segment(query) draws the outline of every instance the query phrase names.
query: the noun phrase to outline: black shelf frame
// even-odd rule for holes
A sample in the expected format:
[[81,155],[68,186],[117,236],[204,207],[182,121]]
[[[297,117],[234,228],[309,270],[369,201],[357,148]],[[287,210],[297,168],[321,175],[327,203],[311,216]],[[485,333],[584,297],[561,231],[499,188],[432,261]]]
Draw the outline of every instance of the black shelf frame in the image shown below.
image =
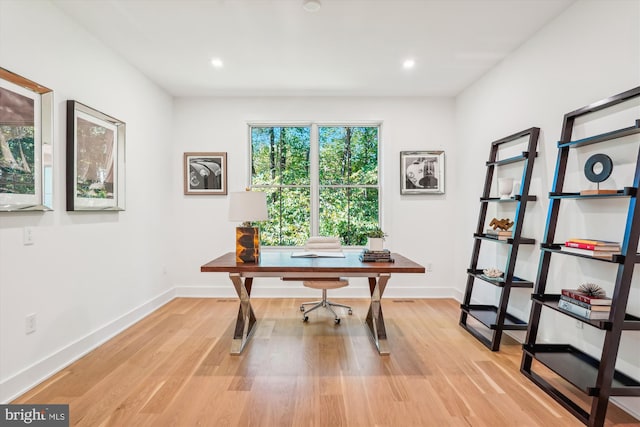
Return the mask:
[[[640,149],[637,158],[632,187],[626,187],[611,194],[582,195],[578,193],[562,191],[570,150],[598,143],[610,141],[640,133],[640,120],[635,120],[635,125],[574,141],[571,140],[574,125],[577,118],[640,97],[640,86],[568,113],[564,117],[561,138],[559,142],[553,187],[549,195],[549,205],[544,236],[542,242],[537,276],[532,297],[532,304],[521,364],[520,371],[582,422],[592,427],[604,426],[610,396],[640,396],[640,382],[617,371],[615,366],[623,331],[640,331],[640,318],[626,313],[634,266],[640,262],[640,256],[637,252],[640,235],[640,208],[637,195],[640,184]],[[604,200],[623,196],[629,199],[624,235],[620,255],[616,255],[610,260],[561,251],[561,244],[554,242],[561,201],[567,199],[578,199]],[[608,319],[586,319],[558,308],[559,295],[546,292],[551,256],[561,254],[617,264],[611,310]],[[604,331],[604,338],[599,359],[589,355],[568,344],[539,344],[537,340],[543,307],[558,312]],[[567,395],[532,369],[534,359],[592,398],[589,410],[585,410]]]
[[[480,199],[480,206],[471,259],[467,277],[466,288],[461,308],[459,324],[492,351],[499,351],[503,330],[527,330],[527,323],[507,312],[508,304],[512,288],[533,288],[532,282],[513,276],[520,244],[535,245],[535,239],[522,237],[521,234],[527,203],[537,200],[536,196],[529,195],[529,191],[534,162],[537,155],[537,146],[540,129],[535,126],[492,142],[486,168],[486,172],[483,193]],[[516,208],[512,236],[504,240],[485,234],[488,205],[493,202],[500,203],[516,203]],[[478,266],[481,245],[485,240],[508,246],[506,265],[502,280],[492,279],[482,275],[482,270]],[[494,174],[497,168],[522,161],[522,176],[520,182],[520,193],[508,199],[503,199],[490,196]],[[471,304],[474,285],[478,279],[482,282],[497,286],[501,291],[496,305],[487,305]],[[528,137],[527,150],[516,156],[498,160],[498,155],[502,145]],[[490,338],[467,322],[469,315],[488,328]]]

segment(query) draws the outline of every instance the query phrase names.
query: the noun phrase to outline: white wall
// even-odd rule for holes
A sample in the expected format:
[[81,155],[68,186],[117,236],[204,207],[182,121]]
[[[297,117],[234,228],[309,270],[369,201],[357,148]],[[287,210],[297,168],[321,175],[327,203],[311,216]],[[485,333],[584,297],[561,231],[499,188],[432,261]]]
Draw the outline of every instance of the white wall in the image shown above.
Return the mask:
[[[391,296],[454,296],[449,269],[453,252],[450,215],[455,209],[454,175],[450,170],[455,170],[454,121],[454,104],[452,98],[341,98],[327,97],[305,98],[191,98],[177,99],[174,106],[175,138],[172,174],[178,178],[183,172],[182,153],[192,151],[227,151],[229,191],[242,191],[247,184],[248,158],[248,122],[317,121],[322,122],[381,121],[382,228],[390,235],[385,245],[391,250],[406,254],[419,263],[433,265],[433,272],[423,275],[395,275],[384,295]],[[182,179],[175,179],[172,185],[172,203],[175,207],[175,226],[172,245],[182,249],[174,254],[172,267],[179,295],[235,295],[225,274],[199,273],[200,265],[226,252],[234,250],[236,224],[227,220],[228,196],[182,196]],[[399,151],[445,149],[446,164],[450,166],[446,178],[446,195],[400,196]],[[293,296],[306,294],[301,284],[264,279],[254,281],[254,296]],[[366,282],[355,280],[341,295],[367,296]]]
[[[480,194],[490,142],[520,130],[535,126],[540,127],[539,156],[536,161],[531,193],[538,195],[538,201],[527,210],[525,233],[540,241],[543,236],[548,204],[548,194],[552,184],[559,138],[564,114],[596,101],[640,85],[640,1],[578,1],[501,63],[458,96],[456,106],[457,144],[466,148],[460,151],[456,170],[459,184],[469,191],[456,191],[460,226],[457,236],[459,258],[456,265],[468,263],[478,209],[477,198]],[[556,241],[582,235],[600,239],[621,240],[627,203],[563,202]],[[625,139],[625,146],[606,150],[602,145],[594,146],[569,159],[570,174],[564,189],[578,191],[588,185],[581,172],[585,159],[593,153],[603,151],[614,159],[614,174],[606,184],[616,187],[630,186],[640,138],[634,137]],[[615,271],[614,265],[554,255],[547,290],[576,286],[586,280],[602,284],[611,294]],[[544,309],[541,339],[556,342],[568,342],[598,357],[603,333],[590,327],[579,328],[566,316]],[[617,365],[619,369],[635,378],[640,378],[640,334],[625,331]],[[632,113],[614,117],[599,115],[609,128],[578,129],[576,137],[584,136],[608,129],[631,126],[640,115],[639,102],[634,102]],[[523,251],[517,269],[523,277],[535,280],[539,253],[537,247]],[[637,271],[627,312],[640,316],[640,282]],[[528,313],[528,291],[514,295],[514,312]],[[640,398],[615,398],[620,403],[640,415]],[[464,284],[464,270],[460,265],[454,285]],[[478,294],[481,301],[494,295],[490,291]],[[497,251],[499,261],[503,254]]]
[[[53,89],[55,98],[54,135],[54,213],[0,213],[0,402],[5,402],[161,304],[172,296],[172,279],[163,273],[171,247],[167,240],[171,205],[168,194],[173,190],[169,147],[171,143],[172,107],[171,98],[48,2],[2,0],[0,4],[0,66]],[[65,101],[75,99],[127,123],[126,169],[127,197],[126,212],[117,213],[65,212]],[[37,313],[37,332],[25,336],[25,315]],[[22,229],[27,226],[33,228],[35,242],[34,246],[22,246]]]

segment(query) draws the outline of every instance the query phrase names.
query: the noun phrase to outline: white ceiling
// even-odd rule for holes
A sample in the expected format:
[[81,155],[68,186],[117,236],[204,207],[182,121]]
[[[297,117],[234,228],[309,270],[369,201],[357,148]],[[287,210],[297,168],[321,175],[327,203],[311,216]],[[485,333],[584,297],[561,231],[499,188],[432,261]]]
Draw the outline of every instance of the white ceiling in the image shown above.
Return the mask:
[[[454,96],[485,73],[570,5],[575,0],[321,0],[322,8],[313,14],[302,9],[302,0],[52,0],[58,7],[173,96],[304,96],[323,95],[350,96]],[[401,62],[410,57],[417,61],[413,70],[403,70]],[[209,62],[213,56],[224,60],[223,69],[214,69]]]

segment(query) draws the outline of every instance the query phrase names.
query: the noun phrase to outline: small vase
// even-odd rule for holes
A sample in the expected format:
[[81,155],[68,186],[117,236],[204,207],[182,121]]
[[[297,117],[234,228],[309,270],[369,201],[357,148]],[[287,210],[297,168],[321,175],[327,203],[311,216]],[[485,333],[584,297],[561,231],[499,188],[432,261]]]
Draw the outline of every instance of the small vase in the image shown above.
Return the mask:
[[512,198],[513,188],[513,182],[514,184],[513,178],[500,178],[498,181],[498,190],[500,195],[500,199],[504,200]]
[[382,251],[384,248],[384,239],[382,238],[370,238],[370,236],[367,240],[367,248],[371,251]]

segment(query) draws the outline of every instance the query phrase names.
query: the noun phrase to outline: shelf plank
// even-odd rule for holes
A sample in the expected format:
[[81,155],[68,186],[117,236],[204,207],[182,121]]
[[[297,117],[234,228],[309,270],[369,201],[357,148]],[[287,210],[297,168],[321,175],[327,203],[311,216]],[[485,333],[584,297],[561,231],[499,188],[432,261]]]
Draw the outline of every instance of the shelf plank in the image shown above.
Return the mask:
[[[607,319],[588,319],[562,309],[558,307],[558,302],[560,298],[560,294],[532,294],[531,297],[532,301],[574,318],[602,330],[611,330],[612,326],[612,322]],[[622,329],[625,330],[640,330],[640,317],[639,317],[626,313]]]
[[549,192],[549,199],[600,199],[620,197],[635,197],[637,193],[637,188],[633,187],[626,187],[620,191],[618,189],[616,193],[606,194],[600,194],[582,195],[578,192],[563,192],[559,193]]
[[[498,243],[505,244],[514,244],[514,238],[509,238],[505,240],[500,240],[496,238],[483,233],[474,233],[474,238],[493,241]],[[535,244],[535,239],[522,237],[520,239],[520,244]]]
[[[529,152],[525,151],[520,155],[519,155],[504,159],[501,160],[489,161],[486,162],[486,166],[500,166],[518,162],[526,160],[529,158]],[[537,153],[538,152],[534,153],[534,157],[537,157]]]
[[[486,197],[488,198],[482,197],[480,198],[480,202],[486,203],[487,202],[507,202],[505,203],[514,202],[520,202],[522,199],[521,195],[515,195],[515,196],[508,199],[502,199],[498,197]],[[526,199],[528,201],[535,201],[537,200],[537,196],[533,195],[529,195]]]
[[579,147],[593,144],[623,137],[635,134],[640,133],[640,120],[636,120],[634,125],[629,127],[616,130],[578,140],[566,142],[558,141],[558,148],[571,147]]
[[[496,323],[498,307],[491,305],[461,305],[461,309],[490,329],[494,330],[498,328]],[[527,330],[527,323],[506,312],[503,330]]]
[[[499,287],[504,287],[506,283],[502,278],[492,278],[485,276],[482,270],[478,269],[479,270],[467,270],[468,274],[489,283]],[[510,285],[511,287],[524,288],[533,288],[533,282],[514,276]]]
[[[596,381],[599,365],[599,361],[574,347],[567,344],[542,344],[528,345],[524,344],[523,350],[551,370],[590,396],[599,396],[599,390],[596,386]],[[640,382],[618,371],[615,371],[611,387],[611,396],[640,396]]]
[[563,252],[560,248],[565,245],[562,243],[541,243],[540,248],[543,251],[551,252],[571,256],[593,260],[611,263],[620,264],[624,263],[625,256],[621,255],[613,255],[612,259],[598,258],[582,254],[564,251]]

